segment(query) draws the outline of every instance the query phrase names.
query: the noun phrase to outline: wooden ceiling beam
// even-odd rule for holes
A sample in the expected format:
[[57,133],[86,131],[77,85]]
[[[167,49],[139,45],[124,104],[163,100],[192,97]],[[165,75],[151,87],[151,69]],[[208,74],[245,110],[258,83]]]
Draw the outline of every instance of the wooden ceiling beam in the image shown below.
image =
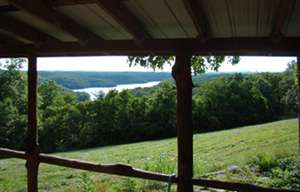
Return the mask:
[[0,47],[15,46],[22,45],[20,44],[24,43],[12,37],[5,34],[2,34],[1,32],[0,37]]
[[97,0],[97,4],[111,16],[128,32],[137,40],[139,41],[151,38],[150,34],[146,31],[142,24],[127,8],[122,2],[123,1],[115,0]]
[[64,6],[77,5],[84,4],[82,5],[87,4],[96,4],[97,2],[97,0],[52,0],[51,3],[54,6]]
[[64,31],[68,33],[77,39],[83,44],[89,41],[97,40],[101,39],[100,37],[89,31],[75,22],[57,11],[53,9],[51,5],[45,1],[41,0],[7,0],[9,3],[16,7],[29,13],[30,14],[35,16],[41,19],[50,24],[52,24]]
[[11,5],[1,5],[0,8],[0,13],[11,12],[13,12],[19,10],[17,8]]
[[275,39],[279,39],[283,36],[283,32],[286,21],[288,18],[289,13],[294,5],[295,4],[295,0],[280,0],[278,4],[277,11],[275,11],[275,13],[273,17],[274,19],[273,25],[271,33],[271,38],[277,40]]
[[179,52],[185,52],[188,50],[191,54],[198,55],[248,55],[257,56],[261,55],[268,56],[294,56],[300,53],[300,38],[282,38],[280,42],[275,43],[268,38],[217,38],[215,39],[211,39],[206,42],[200,43],[202,40],[192,39],[186,39],[148,40],[138,43],[133,40],[110,40],[90,42],[85,45],[79,45],[78,43],[64,42],[44,44],[44,45],[38,48],[30,45],[17,46],[7,49],[0,49],[0,56],[23,56],[34,52],[38,56],[88,56],[111,55],[149,55],[153,54],[158,55],[173,55]]
[[196,0],[182,0],[184,4],[187,11],[192,19],[193,22],[198,33],[198,38],[201,39],[203,40],[201,41],[207,41],[210,37],[211,39],[211,31],[208,20],[207,16],[204,11],[204,9],[201,3],[202,2],[200,2]]
[[49,35],[39,31],[29,25],[19,21],[11,17],[0,14],[0,29],[14,34],[15,35],[32,42],[37,45],[41,44],[45,42],[50,42],[50,41],[54,42],[58,41],[58,40]]

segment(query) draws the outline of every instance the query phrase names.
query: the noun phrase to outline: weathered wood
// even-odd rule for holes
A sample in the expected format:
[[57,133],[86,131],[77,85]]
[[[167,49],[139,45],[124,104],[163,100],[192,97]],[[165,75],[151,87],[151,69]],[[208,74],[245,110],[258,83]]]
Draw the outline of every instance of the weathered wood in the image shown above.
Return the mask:
[[[164,182],[168,182],[171,180],[172,183],[178,183],[178,178],[171,175],[146,171],[134,168],[128,165],[120,164],[104,165],[87,162],[82,161],[73,159],[69,159],[60,157],[52,156],[54,155],[39,154],[39,161],[48,164],[66,167],[96,172],[103,173],[113,174],[122,176],[137,177],[135,178],[147,179]],[[211,180],[203,178],[194,178],[192,181],[194,185],[219,189],[225,189],[234,191],[265,192],[300,192],[299,190],[283,190],[267,188],[257,186],[249,184],[234,182],[223,181],[215,180]],[[0,158],[4,157],[7,158],[11,157],[13,158],[28,159],[28,155],[21,151],[13,150],[4,148],[0,148]]]
[[11,5],[1,5],[0,8],[0,13],[13,12],[14,12],[19,10],[15,7]]
[[11,56],[26,56],[32,52],[39,56],[88,56],[111,55],[147,55],[151,54],[162,55],[166,55],[175,54],[180,51],[189,50],[194,55],[234,55],[271,56],[294,56],[300,53],[300,38],[284,38],[279,42],[275,43],[269,40],[271,38],[214,38],[216,39],[211,39],[204,43],[196,39],[159,39],[145,40],[139,44],[132,40],[107,40],[90,42],[84,45],[80,45],[77,43],[66,42],[52,43],[47,43],[38,48],[28,45],[9,47],[4,47],[0,48],[0,56],[4,57]]
[[14,150],[5,148],[0,148],[0,158],[14,158],[25,159],[26,161],[27,157],[27,156],[25,152],[21,151]]
[[87,4],[93,4],[97,3],[97,0],[55,0],[50,2],[53,4],[51,5],[56,6],[64,6],[77,5],[84,4],[82,5]]
[[128,10],[126,6],[124,6],[122,2],[118,0],[97,0],[97,4],[116,20],[119,24],[137,40],[142,40],[151,38],[150,37],[150,35],[145,29],[139,20]]
[[298,88],[297,92],[298,108],[298,150],[300,155],[300,56],[298,56],[297,59],[297,70],[298,86],[297,84]]
[[39,152],[38,145],[38,141],[37,118],[37,56],[31,55],[28,59],[28,129],[26,135],[26,153],[28,156],[26,164],[27,172],[27,185],[28,191],[33,192],[38,192],[38,173],[39,163],[38,158]]
[[204,42],[208,40],[211,36],[211,31],[208,20],[207,16],[204,11],[204,9],[201,3],[201,1],[193,0],[183,0],[183,2],[185,6],[187,11],[192,19],[193,22],[198,33],[198,38],[202,40]]
[[176,59],[175,64],[172,69],[172,75],[175,80],[176,84],[177,92],[177,110],[176,117],[177,139],[178,160],[177,167],[178,182],[177,189],[178,192],[192,192],[193,190],[192,180],[193,174],[193,137],[192,114],[192,89],[191,66],[191,55],[183,53],[176,53]]
[[[141,170],[142,169],[137,169],[125,164],[97,164],[89,162],[72,159],[64,158],[51,155],[39,154],[38,161],[44,163],[60,166],[90,171],[101,173],[104,173],[116,175],[133,177],[152,180],[165,182],[169,182],[171,180],[172,184],[177,182],[177,178],[170,175]],[[29,155],[24,153],[24,152],[13,150],[2,148],[0,148],[0,157],[12,157],[17,158],[26,159],[30,158]]]
[[82,44],[84,44],[89,41],[97,40],[102,39],[102,38],[90,31],[84,27],[80,26],[79,24],[57,11],[53,9],[50,3],[45,1],[35,0],[5,0],[7,1],[11,4],[20,9],[45,21],[46,22],[56,26],[57,27],[68,33],[79,40]]
[[21,47],[23,42],[12,37],[7,35],[8,34],[0,34],[0,47],[12,46],[16,46],[21,45]]
[[[124,164],[115,164],[107,165],[103,164],[103,165],[71,159],[62,158],[43,154],[41,154],[39,160],[40,158],[40,162],[56,165],[66,167],[79,169],[92,171],[102,173],[112,174],[117,175],[133,177],[146,179],[167,182],[170,178],[170,176],[165,174],[146,171],[134,168],[128,165]],[[176,177],[172,177],[170,181],[176,181]]]
[[2,14],[0,16],[0,29],[10,32],[16,35],[17,36],[21,37],[36,44],[39,44],[45,42],[57,42],[58,40],[49,35],[39,31],[27,24],[21,22],[11,17],[6,16]]

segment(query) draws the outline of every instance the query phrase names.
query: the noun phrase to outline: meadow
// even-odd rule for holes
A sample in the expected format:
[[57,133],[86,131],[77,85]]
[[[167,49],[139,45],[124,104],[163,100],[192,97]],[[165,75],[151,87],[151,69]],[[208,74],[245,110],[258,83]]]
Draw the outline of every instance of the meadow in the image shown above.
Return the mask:
[[[225,169],[229,166],[235,165],[241,167],[245,166],[254,161],[258,156],[265,155],[271,158],[277,159],[296,155],[298,151],[297,136],[297,119],[290,119],[257,125],[241,127],[228,130],[214,132],[194,135],[194,173],[195,177],[205,175],[209,173]],[[176,173],[176,138],[143,142],[128,144],[102,147],[59,153],[55,153],[54,155],[100,163],[127,163],[137,168],[166,173]],[[166,184],[159,184],[155,182],[109,175],[88,172],[50,165],[41,164],[39,172],[39,187],[40,191],[56,191],[60,192],[64,191],[68,192],[81,191],[87,192],[94,191],[166,191]],[[25,163],[23,160],[11,159],[0,160],[0,192],[26,192],[26,176]]]

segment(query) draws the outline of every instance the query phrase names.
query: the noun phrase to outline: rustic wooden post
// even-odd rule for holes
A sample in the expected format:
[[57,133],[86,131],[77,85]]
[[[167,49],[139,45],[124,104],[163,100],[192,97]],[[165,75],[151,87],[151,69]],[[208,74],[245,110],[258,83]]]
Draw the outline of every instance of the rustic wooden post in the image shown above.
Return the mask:
[[300,154],[300,56],[298,56],[297,59],[297,70],[298,86],[297,84],[298,88],[297,94],[298,102],[298,151]]
[[37,57],[32,55],[28,58],[28,128],[26,136],[26,153],[28,157],[26,164],[27,172],[27,188],[29,192],[37,192],[38,190],[38,172],[39,162],[38,158],[39,152],[38,146],[37,125]]
[[192,90],[191,67],[191,55],[184,53],[178,53],[176,56],[176,60],[175,64],[172,69],[172,75],[175,80],[177,89],[177,107],[176,122],[177,132],[178,154],[178,164],[177,162],[178,170],[178,179],[177,192],[192,192],[193,190],[192,180],[193,172],[193,138],[192,115]]

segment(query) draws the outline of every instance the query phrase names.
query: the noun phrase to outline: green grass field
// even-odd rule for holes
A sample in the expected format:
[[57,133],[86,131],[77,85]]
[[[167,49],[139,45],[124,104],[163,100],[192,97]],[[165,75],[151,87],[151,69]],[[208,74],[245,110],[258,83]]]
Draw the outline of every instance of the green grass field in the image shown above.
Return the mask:
[[[245,165],[255,158],[259,154],[267,154],[276,158],[290,156],[296,154],[298,149],[297,144],[297,119],[290,119],[259,125],[243,127],[224,131],[202,134],[198,134],[194,136],[194,168],[195,176],[200,176],[207,173],[223,169],[230,165],[236,165],[241,166]],[[158,171],[168,173],[172,173],[176,171],[176,138],[122,145],[96,148],[71,152],[59,153],[55,155],[71,158],[86,160],[98,163],[116,163],[118,162],[131,164],[132,166],[153,171]],[[39,175],[39,185],[40,191],[73,191],[89,191],[82,188],[88,189],[89,182],[96,183],[97,191],[121,191],[114,187],[122,183],[126,185],[134,185],[131,180],[121,177],[95,173],[85,172],[67,168],[41,164]],[[26,177],[25,162],[21,160],[10,159],[0,160],[0,192],[26,191]],[[151,186],[151,182],[147,181],[137,180],[145,185]],[[151,189],[144,191],[161,191],[153,185]]]

